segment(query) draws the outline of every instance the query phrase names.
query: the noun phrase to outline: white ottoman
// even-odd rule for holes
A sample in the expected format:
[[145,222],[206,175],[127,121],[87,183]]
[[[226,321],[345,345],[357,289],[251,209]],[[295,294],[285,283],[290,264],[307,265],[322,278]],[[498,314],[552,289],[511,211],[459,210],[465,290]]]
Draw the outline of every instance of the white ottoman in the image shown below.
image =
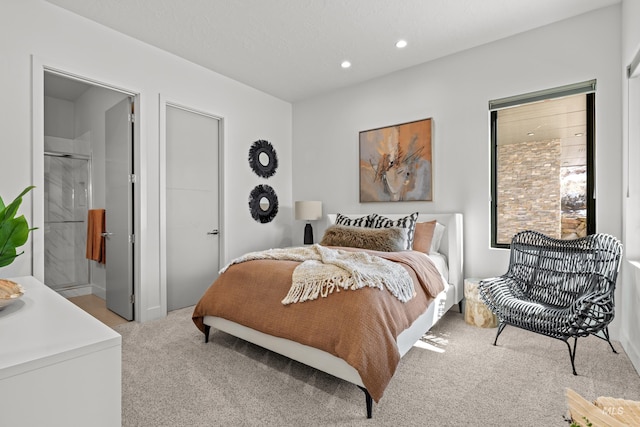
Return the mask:
[[466,323],[474,326],[486,328],[492,328],[497,327],[498,323],[497,318],[479,298],[478,291],[478,285],[481,279],[471,278],[467,278],[464,282],[465,312],[464,318]]

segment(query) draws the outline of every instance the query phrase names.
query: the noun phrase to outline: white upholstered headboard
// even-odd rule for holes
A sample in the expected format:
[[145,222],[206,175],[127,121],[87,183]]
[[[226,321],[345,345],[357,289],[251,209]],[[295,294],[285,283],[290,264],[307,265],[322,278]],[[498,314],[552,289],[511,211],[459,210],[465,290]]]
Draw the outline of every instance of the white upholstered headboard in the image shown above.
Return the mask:
[[[439,252],[447,257],[449,270],[449,282],[458,290],[462,293],[464,279],[463,272],[463,215],[460,213],[438,214],[424,213],[419,213],[418,222],[426,222],[435,220],[446,227],[445,234],[442,239]],[[391,220],[395,220],[406,216],[408,214],[390,214],[380,213]],[[365,212],[358,214],[341,214],[350,218],[357,218],[367,215]],[[327,214],[329,224],[334,224],[336,219],[337,214]]]

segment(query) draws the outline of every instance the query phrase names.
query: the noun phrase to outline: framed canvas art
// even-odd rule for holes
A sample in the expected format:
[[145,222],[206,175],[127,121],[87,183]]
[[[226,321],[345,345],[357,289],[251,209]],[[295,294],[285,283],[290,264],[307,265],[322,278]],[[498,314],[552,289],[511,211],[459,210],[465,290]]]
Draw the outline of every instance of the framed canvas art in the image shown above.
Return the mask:
[[419,201],[432,201],[432,118],[359,132],[360,188],[360,202]]

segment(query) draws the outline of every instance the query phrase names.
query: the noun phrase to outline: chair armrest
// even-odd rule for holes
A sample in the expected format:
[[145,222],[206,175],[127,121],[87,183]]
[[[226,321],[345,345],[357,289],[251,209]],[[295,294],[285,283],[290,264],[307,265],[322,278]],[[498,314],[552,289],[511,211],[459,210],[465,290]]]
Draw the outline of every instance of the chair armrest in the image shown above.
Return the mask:
[[497,313],[502,304],[505,299],[521,299],[526,297],[522,289],[522,285],[518,280],[506,275],[481,280],[478,286],[478,295],[485,305],[487,305],[492,312]]
[[590,333],[596,333],[606,327],[614,319],[615,311],[612,293],[590,292],[581,296],[571,305],[570,310],[573,314],[572,319],[572,328]]

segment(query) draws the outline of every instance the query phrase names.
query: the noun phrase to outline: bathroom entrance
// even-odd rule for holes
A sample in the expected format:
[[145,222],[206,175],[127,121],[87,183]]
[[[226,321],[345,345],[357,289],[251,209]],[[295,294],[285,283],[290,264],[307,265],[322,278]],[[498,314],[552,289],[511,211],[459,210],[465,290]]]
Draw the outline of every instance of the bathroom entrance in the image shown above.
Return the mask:
[[133,320],[134,312],[133,274],[134,270],[134,190],[135,176],[133,156],[134,97],[130,94],[60,73],[45,70],[44,79],[44,283],[67,298],[93,296],[102,301],[108,310],[127,320]]

